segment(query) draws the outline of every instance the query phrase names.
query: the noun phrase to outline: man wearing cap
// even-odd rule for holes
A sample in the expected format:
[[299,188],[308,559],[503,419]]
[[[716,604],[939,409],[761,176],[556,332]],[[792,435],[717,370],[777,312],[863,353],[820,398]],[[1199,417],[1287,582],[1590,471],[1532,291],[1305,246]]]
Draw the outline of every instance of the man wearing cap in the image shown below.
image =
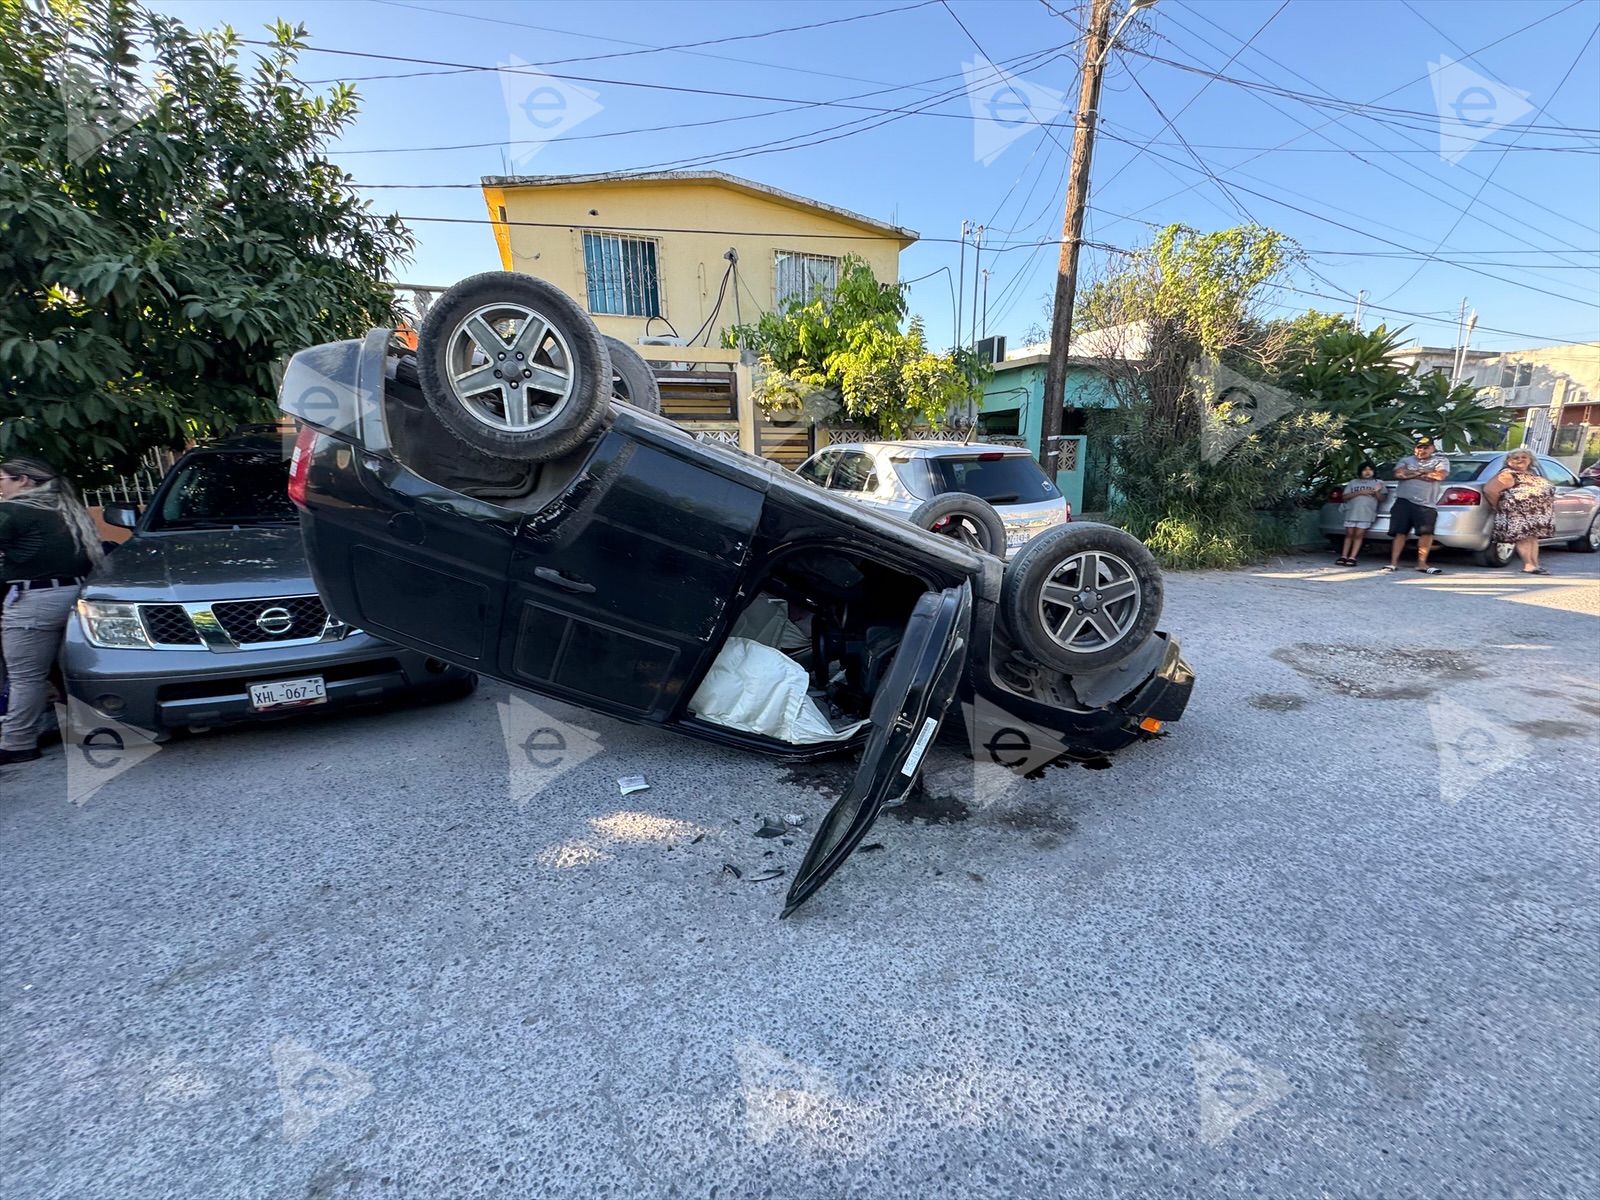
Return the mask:
[[1437,505],[1450,469],[1449,460],[1436,454],[1433,439],[1423,436],[1416,439],[1413,455],[1400,459],[1393,471],[1398,484],[1389,519],[1389,531],[1392,538],[1390,564],[1382,570],[1396,571],[1410,532],[1417,533],[1418,571],[1432,575],[1443,573],[1440,569],[1429,565],[1428,558],[1433,542],[1437,519]]

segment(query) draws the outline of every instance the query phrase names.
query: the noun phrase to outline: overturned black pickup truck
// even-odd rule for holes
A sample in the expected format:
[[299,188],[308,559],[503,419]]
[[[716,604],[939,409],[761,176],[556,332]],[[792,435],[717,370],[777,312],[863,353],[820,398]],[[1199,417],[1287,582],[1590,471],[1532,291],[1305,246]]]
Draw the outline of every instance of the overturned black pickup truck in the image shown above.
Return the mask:
[[788,893],[785,917],[812,895],[857,847],[883,807],[905,798],[949,706],[1002,712],[1008,726],[1071,753],[1105,753],[1153,735],[1184,712],[1194,681],[1176,639],[1156,629],[1163,597],[1160,569],[1140,541],[1109,526],[1073,522],[1039,534],[1009,562],[832,495],[768,461],[694,437],[658,415],[659,397],[649,366],[625,344],[604,336],[573,299],[533,276],[495,271],[462,280],[431,305],[413,354],[386,330],[298,352],[284,374],[280,407],[301,424],[289,476],[313,577],[329,611],[342,621],[480,674],[619,718],[791,760],[860,752],[855,781],[821,823]]

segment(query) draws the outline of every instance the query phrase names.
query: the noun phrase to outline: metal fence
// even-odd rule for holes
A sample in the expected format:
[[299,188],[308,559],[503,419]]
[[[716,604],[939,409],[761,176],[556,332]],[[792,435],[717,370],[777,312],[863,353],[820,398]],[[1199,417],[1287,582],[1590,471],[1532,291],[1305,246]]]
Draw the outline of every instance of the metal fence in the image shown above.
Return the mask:
[[85,489],[83,500],[85,506],[102,508],[110,504],[147,504],[164,476],[176,460],[177,454],[164,448],[147,452],[139,467],[132,474],[120,476],[110,483],[98,488]]

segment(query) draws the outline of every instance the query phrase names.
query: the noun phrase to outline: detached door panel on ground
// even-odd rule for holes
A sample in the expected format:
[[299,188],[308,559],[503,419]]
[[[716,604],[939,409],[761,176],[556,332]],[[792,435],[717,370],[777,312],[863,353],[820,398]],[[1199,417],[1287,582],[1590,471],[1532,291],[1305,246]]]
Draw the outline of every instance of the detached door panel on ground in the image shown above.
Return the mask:
[[914,784],[923,757],[955,695],[965,664],[971,619],[972,595],[970,582],[959,587],[925,594],[916,604],[891,667],[872,702],[871,732],[857,773],[849,789],[823,819],[790,888],[783,915],[788,916],[820,888],[859,845],[885,805],[905,795]]

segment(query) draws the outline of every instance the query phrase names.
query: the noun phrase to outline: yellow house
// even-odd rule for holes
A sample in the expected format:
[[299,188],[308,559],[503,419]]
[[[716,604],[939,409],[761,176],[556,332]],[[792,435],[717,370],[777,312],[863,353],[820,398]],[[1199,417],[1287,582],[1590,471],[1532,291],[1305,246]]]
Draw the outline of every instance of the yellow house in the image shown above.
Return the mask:
[[482,185],[504,269],[532,273],[557,285],[586,307],[602,331],[634,345],[643,337],[673,336],[689,344],[717,347],[722,330],[736,323],[749,323],[794,295],[808,298],[832,289],[841,255],[854,253],[867,261],[880,282],[897,281],[899,252],[917,240],[915,232],[754,182],[711,170],[628,175],[606,174],[482,178]]

